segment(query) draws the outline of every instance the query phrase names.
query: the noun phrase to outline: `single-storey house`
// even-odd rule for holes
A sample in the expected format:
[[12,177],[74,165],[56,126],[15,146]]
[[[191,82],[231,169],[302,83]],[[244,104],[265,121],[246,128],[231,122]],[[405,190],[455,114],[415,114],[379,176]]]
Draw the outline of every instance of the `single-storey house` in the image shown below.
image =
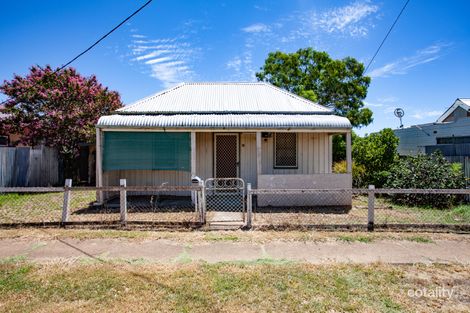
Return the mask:
[[[203,179],[214,178],[240,178],[258,189],[347,189],[352,187],[351,164],[351,125],[348,119],[334,114],[332,110],[264,82],[228,83],[211,82],[207,83],[185,83],[143,99],[118,110],[112,115],[101,117],[96,126],[97,141],[96,154],[97,169],[96,178],[97,186],[117,186],[121,178],[127,179],[127,186],[156,186],[166,183],[170,185],[190,185],[192,177],[197,176]],[[345,134],[347,139],[347,174],[332,173],[332,135]],[[350,197],[322,197],[322,205],[332,205],[351,206]]]
[[429,154],[439,149],[446,157],[461,157],[470,156],[470,98],[457,98],[454,102],[435,122],[416,125],[394,130],[395,135],[399,138],[399,145],[397,150],[400,155],[406,155]]

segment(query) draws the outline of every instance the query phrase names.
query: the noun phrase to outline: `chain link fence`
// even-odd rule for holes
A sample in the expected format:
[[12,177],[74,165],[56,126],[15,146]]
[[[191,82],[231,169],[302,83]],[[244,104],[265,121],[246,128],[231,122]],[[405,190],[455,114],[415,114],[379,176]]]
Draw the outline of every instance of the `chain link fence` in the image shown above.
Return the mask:
[[[469,200],[470,190],[462,189],[405,189],[401,190],[389,189],[372,189],[369,193],[368,199],[373,197],[374,225],[378,227],[415,227],[413,228],[425,227],[462,228],[470,228],[470,202]],[[363,205],[365,198],[358,198],[357,205]]]
[[[202,187],[167,186],[161,187],[148,187],[144,190],[140,187],[129,187],[127,193],[127,219],[128,223],[144,223],[158,225],[171,224],[175,225],[179,224],[184,225],[196,225],[202,222],[202,210],[200,204],[202,196]],[[119,202],[117,198],[112,203],[119,208]]]
[[[198,227],[203,223],[202,188],[198,186],[132,187],[66,187],[55,188],[0,188],[0,226],[7,227],[38,226],[53,226],[82,225],[106,227],[130,224],[169,227]],[[106,196],[106,200],[101,203],[97,202],[100,193]]]
[[346,189],[317,190],[313,189],[254,189],[249,192],[249,197],[252,196],[252,226],[259,228],[285,228],[303,226],[333,225],[354,226],[367,225],[367,208],[357,208],[353,206],[351,201],[352,195],[352,190]]
[[[217,219],[242,222],[245,227],[258,229],[319,228],[357,228],[361,229],[386,228],[437,228],[449,230],[470,230],[470,189],[331,189],[325,190],[303,189],[252,189],[248,184],[246,194],[243,186],[214,186],[218,188],[207,188],[202,184],[192,186],[102,187],[18,188],[0,188],[0,227],[80,225],[119,227],[123,225],[146,225],[150,227],[202,227],[206,222]],[[106,195],[106,201],[98,203],[99,195]],[[237,214],[236,218],[229,214]]]
[[331,189],[325,190],[303,189],[257,189],[249,190],[248,195],[250,205],[248,210],[252,212],[252,224],[256,229],[271,228],[329,228],[366,228],[370,230],[375,227],[384,228],[436,228],[470,230],[470,190],[464,189],[400,189]]
[[60,223],[64,198],[64,188],[45,188],[0,188],[0,223],[6,225],[44,224],[56,224]]

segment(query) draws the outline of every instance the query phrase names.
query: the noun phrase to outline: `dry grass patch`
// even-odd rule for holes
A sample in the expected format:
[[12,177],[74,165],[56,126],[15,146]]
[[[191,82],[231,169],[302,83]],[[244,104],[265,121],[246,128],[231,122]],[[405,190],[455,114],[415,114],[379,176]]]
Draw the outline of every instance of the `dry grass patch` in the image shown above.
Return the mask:
[[[21,260],[0,263],[0,310],[16,312],[71,312],[152,312],[156,311],[167,312],[313,312],[414,312],[417,304],[420,312],[434,312],[440,309],[464,312],[463,307],[468,300],[470,275],[467,267],[454,265],[440,266],[391,266],[378,264],[370,265],[315,265],[261,262],[239,263],[168,265],[128,265],[120,263],[32,265]],[[441,284],[455,288],[455,298],[434,300],[426,298],[418,300],[410,298],[407,294],[408,289],[439,286]]]
[[42,229],[26,228],[18,229],[6,229],[0,230],[0,239],[9,239],[13,238],[43,240],[52,240],[58,238],[89,239],[119,239],[134,240],[138,241],[147,240],[157,240],[161,239],[170,240],[178,242],[190,243],[224,241],[229,242],[244,242],[263,243],[275,241],[325,242],[330,241],[357,242],[362,242],[366,243],[384,240],[401,240],[418,242],[423,243],[431,243],[440,240],[470,241],[470,234],[441,233],[423,232],[360,232],[334,231],[330,232],[326,231],[244,231],[240,230],[232,231],[153,231],[146,230],[84,229],[78,229],[46,228]]

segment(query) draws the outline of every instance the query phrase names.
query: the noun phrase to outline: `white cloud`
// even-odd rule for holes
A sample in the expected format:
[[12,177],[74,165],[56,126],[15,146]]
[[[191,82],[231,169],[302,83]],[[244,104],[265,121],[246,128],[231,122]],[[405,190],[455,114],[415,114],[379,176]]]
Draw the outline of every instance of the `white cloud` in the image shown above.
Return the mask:
[[239,56],[235,56],[235,57],[227,62],[226,67],[229,69],[231,69],[238,73],[238,71],[239,73],[241,68],[242,62],[241,58]]
[[245,41],[244,50],[243,52],[231,58],[226,64],[226,68],[232,71],[230,78],[231,80],[246,81],[255,81],[256,79],[255,75],[256,71],[253,65],[253,50],[255,47],[255,42],[253,38],[247,38]]
[[263,6],[258,5],[254,5],[254,7],[256,10],[263,11],[268,11],[268,8]]
[[340,7],[312,16],[314,26],[320,27],[320,28],[329,33],[334,33],[336,32],[346,34],[353,36],[365,36],[368,32],[368,27],[363,23],[366,18],[378,11],[378,6],[370,4],[369,2],[356,2],[346,6]]
[[399,59],[395,61],[384,65],[371,71],[368,75],[373,78],[382,77],[387,77],[393,75],[400,75],[407,74],[409,70],[419,65],[429,63],[438,59],[442,56],[443,50],[452,45],[450,44],[436,43],[425,48],[417,51],[414,55],[408,57],[404,57]]
[[265,24],[261,23],[256,23],[243,28],[242,29],[243,32],[250,33],[257,33],[268,32],[270,31],[270,27]]
[[385,112],[383,113],[390,113],[394,112],[397,107],[398,106],[394,106],[388,105],[390,106],[386,106],[383,111]]
[[135,62],[143,68],[145,73],[161,81],[164,87],[168,88],[184,81],[191,81],[195,74],[192,67],[192,63],[199,49],[193,47],[189,42],[185,41],[183,37],[172,38],[146,39],[146,36],[138,34],[132,34],[133,41],[129,46],[133,58],[129,61]]
[[310,46],[318,50],[328,51],[334,35],[338,35],[343,38],[346,34],[355,38],[365,36],[372,24],[371,18],[375,16],[379,9],[377,5],[372,4],[366,0],[358,0],[347,5],[329,10],[321,10],[299,11],[292,12],[268,24],[256,23],[249,25],[241,29],[245,37],[244,46],[226,61],[226,69],[230,71],[231,79],[254,80],[256,71],[258,67],[253,65],[253,56],[257,57],[261,53],[267,55],[268,51],[281,50],[292,50],[293,46],[302,47]]
[[423,119],[427,117],[437,117],[441,115],[442,115],[443,112],[441,111],[436,110],[432,111],[414,111],[416,112],[412,115],[410,115],[416,119]]
[[378,101],[386,103],[398,102],[396,101],[400,100],[396,97],[392,96],[386,96],[384,97],[378,98]]
[[154,58],[160,55],[169,53],[172,51],[170,50],[159,50],[157,51],[153,51],[147,54],[139,56],[133,59],[133,61],[141,61],[149,59]]
[[364,105],[367,107],[381,107],[384,105],[381,103],[373,103],[365,101],[364,100]]

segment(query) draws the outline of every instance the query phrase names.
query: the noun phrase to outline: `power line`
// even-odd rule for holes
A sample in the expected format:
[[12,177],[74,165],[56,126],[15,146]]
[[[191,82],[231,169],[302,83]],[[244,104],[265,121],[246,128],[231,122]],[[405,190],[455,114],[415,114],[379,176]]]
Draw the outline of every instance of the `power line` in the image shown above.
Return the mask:
[[[103,40],[133,17],[137,14],[153,1],[154,0],[149,0],[139,8],[113,28],[104,35],[101,37],[91,45],[69,61],[67,62],[59,68],[54,71],[53,74],[55,74],[63,69],[72,63],[92,49],[97,45]],[[9,101],[11,98],[1,101],[0,105],[2,105]],[[38,84],[36,83],[31,87],[34,87]]]
[[149,0],[137,10],[121,22],[107,33],[104,35],[94,43],[82,52],[68,62],[59,68],[57,71],[61,70],[69,65],[77,59],[89,51],[107,37],[125,23],[138,13],[153,1],[154,0]]
[[370,66],[379,52],[385,42],[396,24],[407,6],[410,1],[411,0],[407,0],[403,7],[388,31],[386,35],[379,46],[371,59],[368,64],[364,72],[365,73],[367,72]]

